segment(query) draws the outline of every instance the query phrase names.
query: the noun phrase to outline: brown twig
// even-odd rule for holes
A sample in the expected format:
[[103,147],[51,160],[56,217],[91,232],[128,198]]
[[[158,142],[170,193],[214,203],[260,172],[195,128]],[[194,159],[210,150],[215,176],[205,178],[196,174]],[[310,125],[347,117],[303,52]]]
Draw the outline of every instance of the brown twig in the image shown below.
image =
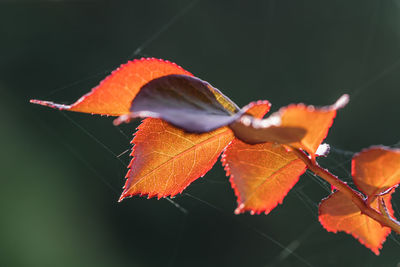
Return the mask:
[[360,209],[362,213],[377,221],[382,225],[390,228],[397,233],[400,234],[400,223],[393,219],[377,211],[369,206],[366,202],[361,194],[353,189],[344,182],[339,179],[334,175],[327,170],[321,167],[316,161],[312,161],[304,152],[298,149],[294,149],[294,151],[299,158],[307,165],[308,169],[329,183],[344,194],[348,198]]

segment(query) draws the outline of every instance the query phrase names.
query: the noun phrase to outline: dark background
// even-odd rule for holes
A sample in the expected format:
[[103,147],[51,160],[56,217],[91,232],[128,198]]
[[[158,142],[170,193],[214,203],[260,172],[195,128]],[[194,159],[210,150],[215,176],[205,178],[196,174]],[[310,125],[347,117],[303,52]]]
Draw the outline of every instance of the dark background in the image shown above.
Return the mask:
[[[70,103],[88,91],[119,65],[130,59],[149,56],[171,60],[220,89],[241,106],[253,100],[266,99],[273,103],[273,110],[290,103],[302,102],[319,105],[332,104],[343,92],[351,95],[351,103],[340,112],[326,141],[334,147],[331,155],[320,163],[349,182],[349,163],[352,153],[374,144],[395,145],[400,139],[399,110],[400,90],[400,1],[355,0],[327,1],[316,0],[304,1],[273,0],[265,1],[157,1],[0,1],[0,99],[1,123],[0,266],[400,266],[400,236],[388,237],[380,256],[376,256],[349,235],[327,233],[317,221],[317,203],[329,193],[325,184],[311,175],[304,175],[280,206],[267,216],[233,215],[235,197],[220,164],[173,200],[180,208],[166,200],[149,200],[137,197],[117,203],[129,159],[128,153],[115,157],[130,147],[129,141],[137,123],[114,128],[111,118],[55,111],[28,103],[30,97]],[[398,218],[400,201],[398,192],[393,200]]]

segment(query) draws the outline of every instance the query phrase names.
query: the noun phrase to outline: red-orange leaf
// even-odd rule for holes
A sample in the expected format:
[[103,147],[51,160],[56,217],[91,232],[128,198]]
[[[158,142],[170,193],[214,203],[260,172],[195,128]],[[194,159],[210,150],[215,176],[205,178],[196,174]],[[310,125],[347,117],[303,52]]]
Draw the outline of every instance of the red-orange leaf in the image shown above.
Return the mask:
[[307,106],[303,104],[291,105],[282,109],[268,118],[263,120],[258,120],[244,115],[239,122],[234,123],[231,127],[237,137],[247,143],[254,144],[266,142],[273,142],[281,144],[289,145],[295,148],[302,148],[313,156],[324,139],[327,135],[328,131],[331,126],[336,115],[337,109],[343,107],[348,101],[348,96],[344,95],[333,105],[325,107],[317,108],[313,106]]
[[393,149],[381,146],[376,146],[362,151],[354,156],[352,162],[352,173],[354,182],[360,190],[368,196],[374,196],[386,191],[400,183],[400,149]]
[[90,92],[82,97],[74,103],[70,105],[57,104],[49,101],[33,100],[30,102],[58,109],[95,114],[118,116],[129,113],[130,109],[131,103],[141,87],[150,81],[156,78],[167,75],[174,74],[192,75],[181,67],[171,62],[153,58],[142,58],[142,59],[130,61],[115,70],[96,87]]
[[[360,241],[363,245],[372,250],[377,255],[379,255],[379,251],[391,230],[390,228],[381,226],[381,224],[369,217],[361,213],[360,209],[342,193],[339,191],[332,194],[321,202],[319,208],[319,219],[324,228],[329,231],[335,233],[339,231],[343,231],[351,235]],[[393,211],[390,200],[391,200],[391,193],[381,196],[384,200],[386,207],[390,215],[393,216]],[[371,207],[378,210],[378,202],[381,197],[380,196],[371,203]]]
[[[235,212],[237,214],[247,210],[253,213],[259,213],[263,212],[268,213],[281,202],[288,192],[298,180],[300,175],[305,172],[305,164],[292,152],[288,152],[283,146],[271,143],[265,143],[254,145],[247,144],[237,139],[235,139],[223,154],[222,161],[233,188],[237,197],[238,207]],[[261,119],[269,109],[269,102],[267,106],[260,101],[255,104],[250,104],[250,108],[246,113]]]
[[216,130],[208,133],[198,134],[193,134],[187,133],[180,129],[174,127],[160,119],[150,118],[146,118],[139,127],[139,129],[132,141],[135,145],[131,154],[133,158],[129,166],[130,169],[126,175],[127,180],[120,201],[127,197],[139,194],[142,195],[148,195],[149,198],[155,196],[159,198],[169,196],[173,196],[181,192],[192,182],[203,175],[210,170],[223,150],[231,141],[234,137],[230,129],[225,127]]
[[238,207],[234,213],[239,213],[245,211],[250,211],[253,213],[259,213],[263,212],[268,213],[279,204],[281,203],[288,192],[297,182],[300,176],[304,173],[306,166],[294,153],[288,151],[281,145],[271,143],[267,143],[252,145],[246,144],[236,138],[223,154],[223,161],[227,175],[231,176],[230,181],[237,197]]

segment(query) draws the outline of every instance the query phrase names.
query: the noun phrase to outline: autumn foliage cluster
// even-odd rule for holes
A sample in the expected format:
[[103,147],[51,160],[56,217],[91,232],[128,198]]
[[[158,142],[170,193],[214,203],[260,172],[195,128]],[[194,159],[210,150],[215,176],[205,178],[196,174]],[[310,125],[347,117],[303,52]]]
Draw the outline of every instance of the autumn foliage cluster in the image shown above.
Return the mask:
[[265,118],[270,108],[269,101],[253,102],[241,109],[220,91],[173,63],[153,58],[145,58],[131,61],[117,69],[90,92],[71,105],[57,104],[49,101],[35,100],[30,102],[58,109],[119,117],[114,122],[118,124],[139,117],[146,117],[138,128],[132,141],[133,147],[125,185],[120,200],[136,195],[161,198],[174,196],[180,193],[191,183],[208,172],[222,154],[222,163],[236,195],[238,206],[235,213],[267,214],[279,204],[307,169],[329,182],[334,189],[331,195],[321,201],[319,208],[319,219],[324,228],[331,232],[343,231],[352,235],[378,255],[383,243],[392,230],[400,234],[400,225],[395,218],[391,203],[391,197],[400,181],[400,151],[382,146],[371,147],[355,155],[352,161],[352,174],[356,190],[350,187],[328,171],[320,167],[317,162],[317,156],[328,156],[329,146],[322,143],[325,138],[338,110],[347,104],[349,96],[343,95],[334,105],[321,107],[308,106],[303,104],[292,104]]

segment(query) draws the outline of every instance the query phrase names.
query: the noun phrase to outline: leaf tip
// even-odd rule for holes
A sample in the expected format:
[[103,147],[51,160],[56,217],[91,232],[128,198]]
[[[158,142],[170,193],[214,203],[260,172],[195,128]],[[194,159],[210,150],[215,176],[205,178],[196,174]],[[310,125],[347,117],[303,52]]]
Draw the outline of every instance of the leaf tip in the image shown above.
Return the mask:
[[121,195],[118,200],[119,203],[123,201],[124,199],[128,197],[128,196],[125,191],[121,194]]
[[332,106],[332,108],[336,110],[344,108],[349,102],[350,100],[350,96],[347,94],[343,94]]
[[242,203],[240,204],[239,204],[237,208],[236,208],[234,212],[236,214],[234,215],[239,215],[239,214],[244,212],[245,205]]
[[29,103],[36,104],[49,107],[52,108],[62,110],[67,110],[71,108],[71,105],[58,104],[50,101],[39,100],[35,99],[30,99]]

